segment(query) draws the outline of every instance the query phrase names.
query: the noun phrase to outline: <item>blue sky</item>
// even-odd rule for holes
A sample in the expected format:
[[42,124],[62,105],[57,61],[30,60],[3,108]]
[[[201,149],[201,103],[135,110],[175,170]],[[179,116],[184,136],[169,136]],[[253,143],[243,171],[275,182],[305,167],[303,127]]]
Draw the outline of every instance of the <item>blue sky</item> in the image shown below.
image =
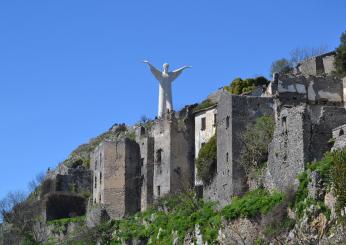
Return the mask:
[[186,65],[194,66],[173,83],[173,101],[176,109],[202,100],[211,92],[228,83],[235,77],[249,77],[257,75],[268,75],[272,61],[289,55],[290,50],[299,47],[316,47],[326,44],[331,50],[337,46],[341,32],[346,30],[345,0],[324,1],[320,0],[263,1],[253,0],[233,1],[229,0],[163,1],[67,0],[52,1],[36,0],[31,1],[3,0],[0,4],[0,159],[0,197],[10,190],[26,190],[27,184],[36,174],[56,165],[67,157],[74,148],[106,130],[116,122],[135,123],[143,115],[153,118],[157,112],[158,84],[141,61],[146,58],[159,67],[166,61],[174,68]]

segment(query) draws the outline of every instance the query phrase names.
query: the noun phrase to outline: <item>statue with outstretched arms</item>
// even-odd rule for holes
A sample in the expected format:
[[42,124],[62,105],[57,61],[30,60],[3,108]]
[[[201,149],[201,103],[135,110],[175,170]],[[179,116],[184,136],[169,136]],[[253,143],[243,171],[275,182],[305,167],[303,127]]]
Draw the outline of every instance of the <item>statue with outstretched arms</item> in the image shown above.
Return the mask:
[[165,63],[163,64],[163,68],[162,72],[160,71],[147,61],[144,61],[144,63],[148,64],[152,73],[159,82],[159,97],[158,116],[159,118],[163,116],[167,111],[172,111],[173,109],[172,98],[172,82],[182,73],[184,69],[189,68],[191,68],[191,66],[184,66],[180,68],[173,71],[168,71],[169,67],[169,64]]

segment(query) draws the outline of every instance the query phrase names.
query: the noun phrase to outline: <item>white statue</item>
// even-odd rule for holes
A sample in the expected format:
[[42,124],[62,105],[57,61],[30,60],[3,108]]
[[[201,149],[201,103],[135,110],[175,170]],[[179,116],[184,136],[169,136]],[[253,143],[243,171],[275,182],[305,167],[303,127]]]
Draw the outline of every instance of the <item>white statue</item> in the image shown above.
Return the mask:
[[159,97],[158,116],[159,118],[163,116],[167,111],[172,111],[173,109],[172,98],[172,82],[181,74],[183,70],[187,68],[191,68],[191,66],[185,66],[175,70],[171,72],[168,71],[169,67],[168,63],[163,64],[163,70],[162,72],[160,71],[147,61],[144,61],[144,63],[148,64],[152,73],[159,82]]

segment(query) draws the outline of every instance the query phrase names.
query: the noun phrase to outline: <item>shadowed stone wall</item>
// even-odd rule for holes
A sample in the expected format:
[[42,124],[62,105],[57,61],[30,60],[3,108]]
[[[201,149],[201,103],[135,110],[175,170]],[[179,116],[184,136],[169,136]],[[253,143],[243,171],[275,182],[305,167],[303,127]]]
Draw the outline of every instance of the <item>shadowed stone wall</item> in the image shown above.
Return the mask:
[[117,142],[102,142],[91,155],[91,167],[94,171],[93,192],[93,200],[94,204],[103,204],[111,218],[120,218],[126,215],[132,214],[140,210],[140,192],[139,188],[140,184],[140,167],[139,163],[140,159],[139,151],[139,147],[137,143],[129,139],[125,139]]

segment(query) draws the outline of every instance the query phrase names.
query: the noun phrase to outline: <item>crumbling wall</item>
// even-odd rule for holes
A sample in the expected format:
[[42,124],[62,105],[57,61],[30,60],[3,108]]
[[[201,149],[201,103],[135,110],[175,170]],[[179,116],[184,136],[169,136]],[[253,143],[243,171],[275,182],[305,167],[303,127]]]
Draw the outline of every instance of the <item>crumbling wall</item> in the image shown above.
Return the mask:
[[294,107],[284,107],[277,110],[275,127],[273,140],[269,148],[269,154],[267,166],[267,187],[272,188],[276,188],[282,190],[297,187],[297,175],[302,171],[303,171],[309,155],[308,150],[310,138],[310,129],[311,127],[306,105],[301,105]]
[[339,125],[346,123],[346,111],[343,107],[303,103],[291,103],[287,100],[282,100],[280,96],[276,101],[276,125],[273,140],[269,149],[268,169],[266,179],[267,187],[282,190],[292,190],[296,189],[298,185],[297,178],[298,174],[303,171],[307,163],[320,160],[326,152],[331,149],[332,130]]
[[[241,138],[247,127],[254,123],[257,117],[264,115],[273,115],[273,102],[272,98],[232,95],[226,92],[221,97],[217,110],[218,111],[217,120],[217,176],[216,174],[217,182],[218,200],[221,206],[223,206],[229,203],[232,196],[242,194],[247,190],[245,173],[240,161],[241,161],[241,154],[244,146],[242,142]],[[212,197],[206,196],[207,200]]]
[[140,178],[139,171],[140,166],[139,165],[139,147],[137,143],[128,139],[124,139],[116,142],[109,142],[105,141],[100,144],[91,155],[91,163],[90,167],[94,170],[93,193],[93,204],[103,204],[111,218],[120,218],[138,211],[140,202],[139,193],[139,182]]
[[186,106],[184,109],[178,112],[171,112],[167,113],[161,118],[156,120],[152,136],[154,137],[154,179],[153,183],[154,187],[154,198],[179,191],[183,188],[191,188],[194,178],[194,127],[193,106]]

